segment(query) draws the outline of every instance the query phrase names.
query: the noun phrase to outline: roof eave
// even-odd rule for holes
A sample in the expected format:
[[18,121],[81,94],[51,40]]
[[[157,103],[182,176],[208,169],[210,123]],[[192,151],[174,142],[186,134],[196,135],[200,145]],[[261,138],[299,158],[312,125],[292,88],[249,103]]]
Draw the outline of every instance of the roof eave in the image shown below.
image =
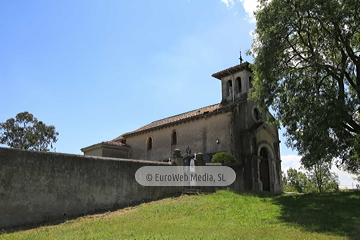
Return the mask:
[[228,76],[235,73],[245,70],[252,72],[251,68],[250,67],[250,63],[248,62],[244,62],[244,63],[234,66],[224,70],[218,72],[211,75],[211,76],[220,80],[224,77]]
[[182,122],[190,121],[194,119],[201,118],[212,115],[218,114],[223,111],[222,110],[221,108],[218,110],[201,115],[198,115],[190,117],[176,121],[169,123],[164,124],[159,126],[157,126],[139,131],[131,132],[123,134],[124,137],[127,137],[135,135],[140,134],[162,128],[177,124],[184,123]]
[[129,146],[125,145],[118,145],[105,142],[100,142],[102,143],[99,143],[86,147],[80,149],[84,154],[87,150],[88,151],[104,147],[110,148],[119,149],[129,148]]

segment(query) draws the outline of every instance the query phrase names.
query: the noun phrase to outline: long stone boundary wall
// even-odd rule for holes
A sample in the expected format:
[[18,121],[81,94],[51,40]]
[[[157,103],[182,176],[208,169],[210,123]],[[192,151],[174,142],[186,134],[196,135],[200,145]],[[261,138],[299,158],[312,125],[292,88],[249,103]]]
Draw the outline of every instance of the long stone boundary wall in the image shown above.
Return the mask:
[[118,159],[94,157],[57,153],[49,153],[19,150],[6,148],[0,148],[0,228],[15,226],[32,223],[37,223],[66,216],[74,216],[92,213],[96,211],[124,207],[134,204],[157,199],[173,195],[182,191],[182,187],[143,187],[135,181],[135,173],[141,166],[157,166],[168,165],[165,163],[135,160]]

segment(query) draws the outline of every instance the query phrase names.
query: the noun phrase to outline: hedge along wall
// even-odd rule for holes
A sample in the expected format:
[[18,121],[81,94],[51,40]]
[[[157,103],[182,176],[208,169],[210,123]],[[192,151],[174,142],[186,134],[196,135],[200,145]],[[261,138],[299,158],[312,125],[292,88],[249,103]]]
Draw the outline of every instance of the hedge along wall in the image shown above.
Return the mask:
[[99,210],[106,210],[157,199],[176,194],[182,191],[182,187],[143,187],[135,181],[135,173],[141,166],[159,166],[168,165],[167,163],[133,160],[103,158],[57,153],[49,153],[19,150],[6,148],[0,148],[0,228],[40,222],[67,216],[73,216],[92,213]]

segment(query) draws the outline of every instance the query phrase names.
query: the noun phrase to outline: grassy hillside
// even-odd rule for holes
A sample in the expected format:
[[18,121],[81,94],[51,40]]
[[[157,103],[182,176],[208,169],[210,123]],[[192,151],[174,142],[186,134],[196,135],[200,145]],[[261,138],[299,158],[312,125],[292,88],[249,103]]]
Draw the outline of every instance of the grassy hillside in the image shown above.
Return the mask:
[[70,220],[58,225],[41,227],[29,230],[1,234],[0,239],[360,239],[360,193],[345,192],[325,194],[287,195],[277,195],[262,193],[236,193],[228,191],[219,191],[210,195],[184,196],[167,199],[117,211],[83,217],[74,220]]

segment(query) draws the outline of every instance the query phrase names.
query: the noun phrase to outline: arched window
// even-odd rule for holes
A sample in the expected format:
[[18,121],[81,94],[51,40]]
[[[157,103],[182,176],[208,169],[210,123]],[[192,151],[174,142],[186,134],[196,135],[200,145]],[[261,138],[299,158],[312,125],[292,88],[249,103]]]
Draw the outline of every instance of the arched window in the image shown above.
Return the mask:
[[239,76],[237,79],[236,77],[237,88],[237,92],[240,93],[242,92],[241,78]]
[[153,141],[152,137],[148,137],[147,142],[147,150],[151,150],[152,149]]
[[269,156],[268,151],[264,146],[263,148],[261,148],[260,152],[260,156],[264,159],[268,159],[268,154]]
[[227,95],[228,97],[232,95],[232,81],[230,80],[228,80],[227,85]]
[[176,130],[173,130],[171,137],[171,141],[172,145],[176,145],[177,143],[177,134]]

